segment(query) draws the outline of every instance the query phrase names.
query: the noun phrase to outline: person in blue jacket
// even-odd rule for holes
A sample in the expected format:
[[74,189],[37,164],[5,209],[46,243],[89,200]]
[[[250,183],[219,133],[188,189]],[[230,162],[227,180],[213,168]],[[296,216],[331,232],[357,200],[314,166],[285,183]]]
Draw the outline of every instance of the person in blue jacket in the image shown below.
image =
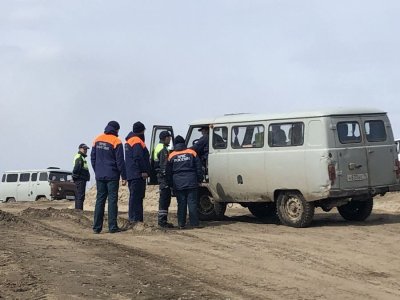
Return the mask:
[[93,229],[94,233],[101,233],[103,225],[105,203],[108,197],[108,224],[110,233],[115,233],[121,231],[117,224],[118,206],[118,199],[119,181],[122,177],[122,185],[126,185],[126,172],[122,142],[118,137],[120,126],[117,121],[110,121],[106,127],[103,134],[99,135],[94,141],[91,153],[91,163],[95,173],[97,192],[94,216],[94,222]]
[[128,185],[130,190],[128,218],[130,222],[143,222],[143,200],[145,196],[146,180],[150,173],[150,157],[149,152],[145,144],[145,137],[144,133],[146,128],[145,128],[144,124],[138,121],[139,122],[134,123],[132,130],[126,138],[125,153]]
[[167,169],[166,171],[169,185],[173,187],[177,199],[178,207],[178,225],[180,229],[184,229],[186,225],[187,206],[189,209],[189,220],[192,227],[199,227],[198,206],[198,188],[203,178],[203,173],[200,159],[195,151],[186,147],[184,138],[178,135],[175,139],[175,148],[168,158]]

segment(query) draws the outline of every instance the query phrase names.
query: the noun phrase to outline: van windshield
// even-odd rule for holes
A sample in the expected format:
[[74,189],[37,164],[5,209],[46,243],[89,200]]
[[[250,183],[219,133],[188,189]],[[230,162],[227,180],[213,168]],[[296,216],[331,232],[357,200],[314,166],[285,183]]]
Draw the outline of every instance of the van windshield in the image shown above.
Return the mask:
[[64,182],[72,181],[72,177],[71,173],[66,173],[54,172],[50,172],[49,175],[49,181]]

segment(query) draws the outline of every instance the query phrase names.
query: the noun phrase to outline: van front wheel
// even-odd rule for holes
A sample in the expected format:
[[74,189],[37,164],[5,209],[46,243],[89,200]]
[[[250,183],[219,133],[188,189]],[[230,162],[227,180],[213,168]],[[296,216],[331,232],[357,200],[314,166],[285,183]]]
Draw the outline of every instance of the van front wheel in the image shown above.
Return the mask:
[[372,211],[373,207],[373,198],[371,197],[366,200],[362,201],[357,201],[353,200],[346,204],[342,206],[337,207],[337,209],[339,213],[345,220],[352,221],[363,221],[369,217]]
[[307,202],[304,198],[301,193],[295,192],[284,192],[279,195],[277,201],[277,210],[278,216],[282,224],[293,227],[300,228],[306,227],[310,225],[313,219],[314,213],[314,202]]

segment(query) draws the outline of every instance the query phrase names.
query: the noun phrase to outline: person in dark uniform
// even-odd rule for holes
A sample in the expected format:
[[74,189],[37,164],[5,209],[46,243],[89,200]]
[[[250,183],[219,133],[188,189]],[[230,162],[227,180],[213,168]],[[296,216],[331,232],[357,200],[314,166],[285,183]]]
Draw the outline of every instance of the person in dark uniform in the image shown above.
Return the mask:
[[87,161],[86,159],[87,155],[87,150],[90,148],[85,144],[83,143],[79,145],[79,152],[75,155],[73,163],[74,167],[72,172],[72,176],[77,189],[77,196],[75,200],[75,209],[83,210],[83,206],[85,198],[86,186],[86,182],[90,180],[90,174]]
[[128,184],[130,192],[128,217],[130,222],[143,222],[143,200],[145,196],[146,184],[146,180],[150,173],[150,157],[149,152],[145,144],[145,137],[144,133],[146,128],[142,122],[135,122],[132,129],[126,138],[125,150],[125,154],[127,174]]
[[108,197],[108,224],[110,233],[116,233],[121,231],[117,224],[118,206],[118,201],[119,181],[122,177],[122,186],[126,185],[126,172],[123,148],[122,142],[118,137],[120,126],[118,122],[114,121],[110,121],[106,127],[103,134],[99,135],[94,141],[91,153],[91,161],[96,177],[96,185],[97,189],[96,204],[94,214],[94,219],[93,232],[98,234],[102,231],[105,205]]
[[168,160],[169,151],[168,149],[171,139],[171,134],[167,131],[162,131],[159,136],[160,140],[159,144],[156,147],[153,154],[153,159],[155,163],[155,169],[157,173],[157,177],[159,185],[159,194],[160,192],[159,200],[158,225],[163,228],[174,228],[173,224],[168,223],[168,211],[171,201],[171,190],[168,184],[166,175],[166,171]]
[[184,138],[178,135],[175,139],[175,150],[168,156],[167,175],[169,185],[173,187],[178,203],[178,225],[180,229],[184,229],[186,225],[186,220],[187,208],[189,208],[189,220],[192,227],[199,227],[198,206],[198,189],[199,185],[202,181],[203,175],[200,159],[195,151],[186,147]]

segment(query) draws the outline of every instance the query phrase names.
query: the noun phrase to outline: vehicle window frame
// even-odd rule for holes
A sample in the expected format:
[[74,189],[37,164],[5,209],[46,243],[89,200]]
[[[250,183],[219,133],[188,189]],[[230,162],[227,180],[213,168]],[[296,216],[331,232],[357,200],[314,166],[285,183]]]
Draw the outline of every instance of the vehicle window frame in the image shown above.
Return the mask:
[[[367,120],[365,121],[364,122],[364,128],[366,139],[369,142],[373,143],[386,142],[388,137],[386,129],[385,122],[382,120]],[[372,134],[367,134],[366,125],[367,123],[371,123],[372,122],[378,122],[382,124],[384,131],[385,134],[384,139],[378,139],[380,140],[374,139],[376,140],[370,140],[370,135]],[[371,131],[371,126],[370,128],[370,133]]]
[[[226,126],[217,126],[212,129],[212,145],[213,149],[218,150],[220,150],[227,149],[228,145],[228,127]],[[215,144],[215,135],[217,134],[219,137],[220,135],[216,133],[214,133],[215,129],[221,129],[222,132],[225,128],[226,132],[227,139],[224,146],[225,147],[216,147]],[[221,137],[222,139],[224,138],[222,137]]]
[[[39,181],[42,182],[47,182],[49,179],[48,172],[40,172],[39,175]],[[42,179],[42,174],[45,174],[46,175],[46,179]]]
[[[31,174],[31,181],[33,182],[37,182],[38,178],[38,174],[39,173],[35,172]],[[34,181],[33,177],[36,176],[35,180]]]
[[[337,135],[338,138],[340,143],[343,144],[359,144],[363,142],[363,140],[361,128],[359,121],[340,121],[336,123]],[[351,124],[354,123],[358,125],[359,130],[360,134],[359,141],[351,140],[347,141],[343,141],[339,132],[339,125],[342,124]]]
[[[28,173],[27,172],[23,173],[20,173],[19,176],[19,182],[30,182],[31,174],[32,173]],[[23,179],[25,180],[22,180]]]
[[[6,182],[10,183],[14,183],[18,182],[19,176],[19,174],[17,173],[8,173],[6,177]],[[9,176],[16,176],[16,177],[15,181],[9,181]]]
[[[231,128],[231,134],[230,143],[230,147],[235,150],[244,149],[259,149],[264,147],[265,143],[265,125],[261,123],[256,123],[258,124],[247,124],[233,125]],[[258,146],[255,144],[250,147],[250,146],[243,147],[243,145],[237,146],[234,145],[235,141],[232,139],[237,136],[234,132],[235,128],[242,128],[246,128],[246,132],[248,127],[255,127],[253,128],[259,127],[263,128],[262,134],[263,133],[264,133],[262,141],[262,145]],[[244,137],[242,142],[243,142],[245,137]],[[253,134],[254,136],[254,131]]]
[[[304,146],[305,138],[305,123],[301,121],[297,122],[286,122],[270,123],[268,126],[268,146],[272,148],[293,147],[299,147]],[[292,127],[288,130],[293,130],[293,128],[295,124],[300,124],[302,129],[301,144],[293,144],[293,136],[290,137],[290,144],[282,145],[273,144],[272,141],[272,133],[272,129],[270,132],[271,127],[277,125],[282,126],[289,125]],[[286,135],[286,139],[288,139],[287,137]]]
[[6,180],[6,176],[5,172],[2,176],[2,182],[5,182]]

